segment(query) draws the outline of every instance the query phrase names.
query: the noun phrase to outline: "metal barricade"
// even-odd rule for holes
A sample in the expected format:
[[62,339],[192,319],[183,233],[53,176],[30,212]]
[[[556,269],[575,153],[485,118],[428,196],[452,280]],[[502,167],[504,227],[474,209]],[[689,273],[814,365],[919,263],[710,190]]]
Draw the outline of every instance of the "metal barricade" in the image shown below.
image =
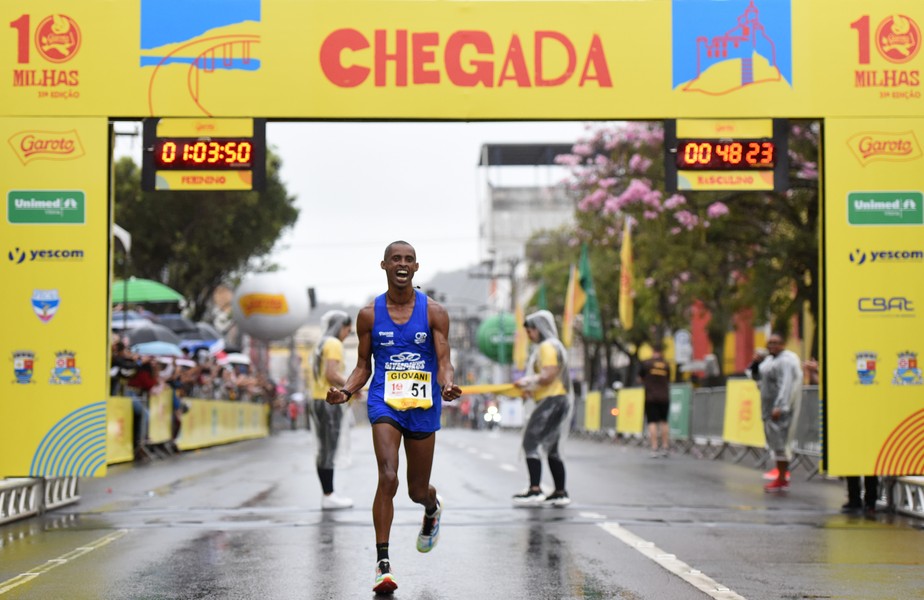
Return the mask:
[[42,496],[41,489],[42,479],[20,478],[0,479],[0,524],[39,514],[42,510],[41,500]]
[[725,387],[720,388],[699,388],[693,390],[690,419],[690,435],[697,448],[705,448],[693,451],[700,455],[714,458],[721,452],[725,444],[722,436],[724,423],[725,397]]

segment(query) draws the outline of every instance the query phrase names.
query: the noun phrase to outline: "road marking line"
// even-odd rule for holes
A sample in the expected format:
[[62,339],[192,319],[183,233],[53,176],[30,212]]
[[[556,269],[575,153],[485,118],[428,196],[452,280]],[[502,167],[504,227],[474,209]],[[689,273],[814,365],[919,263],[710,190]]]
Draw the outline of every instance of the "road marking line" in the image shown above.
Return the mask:
[[713,598],[720,600],[745,600],[747,599],[707,576],[697,569],[692,568],[683,562],[676,559],[675,555],[666,552],[660,549],[652,542],[647,541],[624,529],[617,523],[611,522],[597,524],[603,529],[616,538],[664,568]]
[[28,582],[53,569],[94,550],[98,549],[119,538],[126,534],[128,530],[118,530],[100,538],[87,545],[81,546],[57,558],[51,559],[35,568],[0,583],[0,595],[4,594],[9,591],[23,584]]
[[517,472],[517,468],[511,465],[504,463],[503,463],[499,465],[500,469],[505,471],[512,472]]

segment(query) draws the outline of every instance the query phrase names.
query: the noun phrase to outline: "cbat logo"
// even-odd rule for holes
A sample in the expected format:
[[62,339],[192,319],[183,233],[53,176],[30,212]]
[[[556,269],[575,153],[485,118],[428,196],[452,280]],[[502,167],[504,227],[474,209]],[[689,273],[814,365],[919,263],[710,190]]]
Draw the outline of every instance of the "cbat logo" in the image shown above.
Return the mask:
[[856,249],[849,254],[849,261],[857,266],[876,263],[880,264],[887,263],[893,264],[900,263],[924,262],[924,250],[872,250],[868,252],[860,249]]
[[428,336],[427,332],[416,332],[415,334],[414,343],[419,345],[427,343]]
[[34,371],[35,352],[28,350],[19,350],[14,352],[12,356],[15,381],[16,384],[24,384],[33,383],[32,379]]
[[921,370],[918,365],[917,356],[919,355],[911,350],[898,353],[898,363],[892,381],[893,385],[921,385],[924,381]]
[[919,159],[922,155],[922,149],[913,131],[904,131],[902,132],[864,132],[856,134],[847,140],[848,146],[861,165],[865,166],[872,162],[879,160],[894,161],[905,161]]
[[860,385],[870,385],[874,383],[876,372],[876,367],[877,353],[873,352],[858,352],[856,355],[856,370]]
[[882,21],[877,29],[876,36],[876,46],[881,55],[890,62],[899,64],[908,62],[915,57],[921,46],[921,30],[915,21],[906,15],[898,14],[893,14]]
[[48,131],[30,130],[17,132],[9,138],[8,142],[19,159],[24,165],[34,160],[73,160],[84,156],[85,152],[76,129],[62,131]]
[[35,289],[32,294],[31,301],[33,311],[40,320],[44,323],[49,322],[55,315],[61,303],[59,292],[57,289],[45,290]]
[[68,61],[75,56],[81,45],[82,38],[80,30],[76,22],[71,17],[61,14],[56,14],[45,17],[38,25],[35,31],[35,45],[38,52],[47,60],[54,63],[62,63]]
[[910,317],[915,316],[915,310],[914,303],[911,299],[901,296],[896,296],[892,297],[862,297],[858,299],[857,306],[859,313],[867,315]]

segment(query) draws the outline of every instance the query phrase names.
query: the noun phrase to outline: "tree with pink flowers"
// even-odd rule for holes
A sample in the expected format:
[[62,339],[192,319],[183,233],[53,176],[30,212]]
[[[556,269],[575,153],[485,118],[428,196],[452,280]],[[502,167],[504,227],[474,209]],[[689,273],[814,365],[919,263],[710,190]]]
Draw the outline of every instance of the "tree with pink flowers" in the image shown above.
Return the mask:
[[[733,330],[735,313],[752,307],[756,323],[771,322],[774,329],[788,330],[792,315],[800,314],[804,301],[809,303],[813,315],[817,314],[818,214],[818,122],[795,121],[790,124],[790,188],[782,193],[752,192],[690,192],[669,194],[665,192],[663,129],[661,122],[600,123],[588,126],[588,136],[574,144],[571,154],[559,156],[556,162],[570,168],[571,174],[566,183],[575,196],[577,226],[567,235],[568,258],[586,241],[591,247],[591,258],[604,324],[608,325],[603,344],[632,348],[680,328],[689,328],[692,306],[699,305],[711,314],[707,332],[721,365],[725,335]],[[616,319],[618,302],[619,252],[623,228],[630,219],[633,224],[633,252],[635,263],[635,321],[632,329],[624,329]],[[549,278],[549,265],[534,267],[531,276]]]

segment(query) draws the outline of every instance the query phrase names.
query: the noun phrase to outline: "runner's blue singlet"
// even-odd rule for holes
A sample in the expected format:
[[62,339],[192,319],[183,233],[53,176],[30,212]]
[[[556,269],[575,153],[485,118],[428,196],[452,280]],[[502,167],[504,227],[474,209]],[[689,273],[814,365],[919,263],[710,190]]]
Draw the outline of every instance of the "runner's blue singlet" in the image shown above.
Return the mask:
[[[379,296],[374,301],[374,319],[371,344],[374,372],[367,402],[367,410],[370,424],[384,416],[393,419],[407,430],[417,432],[432,432],[440,429],[441,391],[436,381],[438,365],[432,333],[429,326],[427,309],[428,297],[424,293],[415,290],[415,305],[411,316],[407,323],[400,325],[393,322],[387,309],[385,293]],[[420,408],[429,403],[433,403],[430,408]]]

